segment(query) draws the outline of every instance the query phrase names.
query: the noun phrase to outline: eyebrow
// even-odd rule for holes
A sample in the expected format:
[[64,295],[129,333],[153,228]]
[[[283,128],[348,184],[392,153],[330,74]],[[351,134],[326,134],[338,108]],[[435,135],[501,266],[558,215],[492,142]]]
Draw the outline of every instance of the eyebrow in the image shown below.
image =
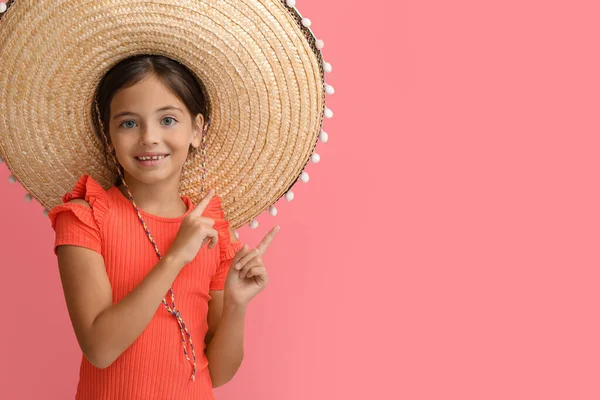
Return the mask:
[[[166,106],[156,110],[155,113],[158,113],[163,111],[172,110],[178,110],[178,111],[183,113],[184,112],[180,109],[174,106]],[[117,119],[118,118],[127,115],[140,116],[137,114],[129,111],[125,111],[118,114],[113,117],[113,119]]]

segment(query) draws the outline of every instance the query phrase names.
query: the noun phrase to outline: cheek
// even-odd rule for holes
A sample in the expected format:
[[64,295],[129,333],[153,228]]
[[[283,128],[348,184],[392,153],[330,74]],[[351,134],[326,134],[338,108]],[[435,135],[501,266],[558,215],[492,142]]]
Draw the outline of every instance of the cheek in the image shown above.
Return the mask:
[[182,133],[175,136],[173,136],[167,141],[167,145],[175,152],[182,154],[186,154],[189,148],[191,143],[191,139],[189,134],[185,133]]
[[111,140],[112,145],[115,150],[117,154],[121,153],[126,146],[124,144],[122,139],[117,137],[118,138],[112,137]]
[[134,145],[131,140],[124,136],[119,136],[111,138],[113,147],[118,157],[124,157],[124,155],[129,153]]

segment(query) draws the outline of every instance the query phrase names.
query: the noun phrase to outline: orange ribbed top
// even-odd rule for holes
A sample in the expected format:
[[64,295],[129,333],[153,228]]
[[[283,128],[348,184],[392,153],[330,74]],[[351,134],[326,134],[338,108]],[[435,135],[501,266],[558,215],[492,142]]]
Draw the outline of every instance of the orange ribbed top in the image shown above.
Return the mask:
[[[175,317],[161,303],[148,326],[137,340],[108,368],[98,369],[82,356],[76,399],[86,400],[153,399],[214,400],[205,349],[204,339],[208,329],[207,321],[209,290],[223,290],[228,270],[235,254],[242,246],[241,241],[230,241],[229,224],[222,211],[220,198],[215,195],[202,215],[216,220],[214,227],[218,232],[218,246],[212,249],[203,246],[193,261],[182,269],[172,285],[176,304],[192,336],[197,358],[197,374],[195,382],[191,382],[192,363],[185,359],[179,326]],[[117,303],[138,285],[159,260],[130,201],[114,186],[105,190],[87,174],[78,181],[73,192],[63,195],[63,203],[50,211],[49,216],[56,234],[55,247],[59,245],[76,245],[91,249],[103,255],[108,277],[112,286],[113,304]],[[140,211],[162,254],[166,254],[177,233],[183,219],[195,206],[187,196],[181,196],[188,209],[184,215],[176,218],[166,218]],[[76,198],[87,200],[91,208],[67,202]],[[163,295],[170,305],[170,292]]]

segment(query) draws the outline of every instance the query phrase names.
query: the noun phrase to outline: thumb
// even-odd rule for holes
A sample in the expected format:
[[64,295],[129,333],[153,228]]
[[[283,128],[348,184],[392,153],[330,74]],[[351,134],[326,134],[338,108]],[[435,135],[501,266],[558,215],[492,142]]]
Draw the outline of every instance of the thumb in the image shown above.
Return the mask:
[[237,251],[231,264],[233,266],[245,255],[248,253],[249,249],[249,248],[248,244],[244,244],[242,248],[239,248],[241,249]]

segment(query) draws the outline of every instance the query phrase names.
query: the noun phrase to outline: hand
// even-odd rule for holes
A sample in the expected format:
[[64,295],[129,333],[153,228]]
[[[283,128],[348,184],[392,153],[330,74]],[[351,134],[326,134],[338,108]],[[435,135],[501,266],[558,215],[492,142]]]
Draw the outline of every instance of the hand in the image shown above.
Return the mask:
[[214,248],[218,242],[218,232],[213,228],[215,221],[211,218],[201,216],[214,195],[212,188],[209,192],[183,220],[173,242],[168,251],[169,255],[174,257],[184,265],[192,261],[204,244],[210,241],[209,249]]
[[249,245],[244,245],[236,254],[231,264],[225,284],[224,301],[230,304],[240,306],[245,306],[261,291],[265,288],[268,283],[268,275],[264,264],[262,258],[275,236],[279,231],[281,227],[277,226],[267,233],[263,239],[255,249],[249,249]]

